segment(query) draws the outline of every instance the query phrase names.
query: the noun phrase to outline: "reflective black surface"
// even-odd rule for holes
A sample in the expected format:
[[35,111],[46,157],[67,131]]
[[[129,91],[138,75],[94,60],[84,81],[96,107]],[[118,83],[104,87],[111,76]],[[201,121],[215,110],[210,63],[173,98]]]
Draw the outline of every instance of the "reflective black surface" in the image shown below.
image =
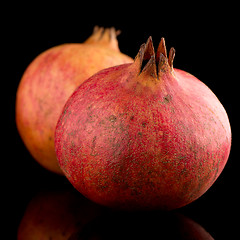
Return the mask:
[[[1,162],[2,184],[1,193],[3,218],[4,222],[3,231],[4,239],[16,239],[19,226],[31,202],[40,194],[43,200],[46,192],[51,200],[51,194],[58,192],[71,192],[75,197],[71,201],[76,205],[76,199],[80,199],[84,207],[79,204],[76,211],[67,207],[65,212],[60,200],[51,205],[62,209],[60,213],[68,219],[76,219],[66,223],[77,227],[70,234],[68,239],[209,239],[239,239],[239,216],[240,210],[239,187],[240,183],[238,147],[237,123],[239,103],[238,94],[237,52],[238,34],[236,34],[234,6],[218,5],[218,9],[192,6],[162,6],[156,9],[152,6],[136,6],[129,7],[122,2],[117,12],[108,6],[95,7],[100,10],[93,14],[90,6],[82,8],[73,5],[64,7],[58,6],[41,5],[39,11],[32,7],[21,5],[18,12],[14,14],[9,10],[8,17],[13,19],[4,30],[4,43],[2,47],[6,54],[3,58],[5,64],[3,69],[7,76],[2,79],[4,85],[2,91],[3,100],[1,105],[3,124],[1,129],[4,134],[3,141]],[[65,178],[47,171],[37,164],[27,151],[18,134],[15,125],[15,115],[14,111],[16,90],[22,75],[28,64],[41,52],[53,46],[67,42],[83,42],[91,33],[94,25],[109,27],[113,26],[122,30],[122,34],[118,37],[120,49],[132,57],[136,55],[141,44],[152,34],[155,48],[161,37],[165,37],[168,49],[173,45],[176,50],[175,67],[188,71],[200,79],[209,86],[223,104],[229,116],[233,134],[233,143],[231,153],[226,167],[214,185],[200,198],[187,206],[169,213],[155,212],[133,213],[119,212],[97,206],[82,197],[80,193],[76,192]],[[45,218],[43,206],[38,214],[43,224]],[[76,218],[71,218],[71,214],[79,211]],[[192,234],[205,236],[189,238]],[[60,225],[70,229],[63,221]],[[56,208],[53,215],[59,213]],[[52,228],[49,222],[47,227]]]
[[75,192],[73,189],[43,191],[34,196],[28,205],[18,228],[18,239],[41,239],[40,236],[46,239],[72,239],[70,240],[87,239],[175,239],[213,239],[209,233],[200,225],[191,219],[178,212],[163,212],[159,211],[147,212],[120,212],[104,208],[94,204]]
[[[10,223],[13,228],[10,234],[17,235],[17,231],[24,231],[18,226],[23,220],[31,225],[35,222],[33,218],[37,218],[36,222],[40,222],[40,226],[35,224],[33,232],[41,232],[41,234],[54,237],[55,234],[62,234],[67,237],[62,239],[233,239],[238,234],[239,216],[239,207],[238,205],[239,197],[233,188],[231,180],[235,178],[230,175],[223,173],[219,180],[199,199],[185,207],[169,212],[154,211],[150,212],[121,212],[99,206],[84,198],[81,194],[77,192],[65,178],[46,171],[30,158],[25,158],[26,163],[33,167],[26,172],[15,173],[18,177],[7,195],[11,199],[8,199],[8,210]],[[29,211],[34,213],[29,217]],[[58,227],[64,231],[57,230]]]

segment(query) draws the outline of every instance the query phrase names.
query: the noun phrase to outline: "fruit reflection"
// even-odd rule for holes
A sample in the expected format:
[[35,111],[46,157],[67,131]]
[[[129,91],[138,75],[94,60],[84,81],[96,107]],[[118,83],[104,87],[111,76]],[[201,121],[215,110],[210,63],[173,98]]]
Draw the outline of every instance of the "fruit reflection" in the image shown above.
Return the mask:
[[73,190],[63,190],[43,192],[40,193],[35,196],[28,205],[19,226],[18,231],[18,240],[56,240],[65,240],[69,238],[74,232],[78,231],[90,221],[100,214],[102,208],[86,199],[80,194],[72,189]]
[[134,213],[113,212],[102,215],[91,222],[78,232],[73,234],[69,239],[70,240],[118,240],[136,240],[134,239],[141,240],[141,239],[148,240],[156,239],[181,240],[213,240],[212,236],[202,227],[197,223],[181,214],[168,212]]
[[154,239],[203,240],[212,240],[211,235],[202,227],[191,219],[186,217],[181,214],[174,212],[163,212],[159,211],[153,212],[123,212],[107,209],[93,203],[86,199],[74,189],[66,190],[48,191],[37,194],[31,201],[27,207],[24,215],[20,223],[18,231],[18,240],[95,240],[122,239],[127,240]]

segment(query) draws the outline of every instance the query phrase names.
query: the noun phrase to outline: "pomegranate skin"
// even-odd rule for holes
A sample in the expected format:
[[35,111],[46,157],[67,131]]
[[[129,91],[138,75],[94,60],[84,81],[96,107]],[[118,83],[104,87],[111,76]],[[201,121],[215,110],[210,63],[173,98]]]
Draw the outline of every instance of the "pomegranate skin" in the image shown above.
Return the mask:
[[[55,148],[60,166],[66,176],[75,188],[88,198],[98,203],[109,207],[132,210],[159,209],[169,210],[178,208],[188,204],[195,200],[205,193],[221,173],[227,161],[230,152],[231,140],[231,131],[228,117],[224,108],[212,91],[203,83],[191,74],[172,67],[175,51],[172,47],[167,58],[165,43],[162,38],[155,56],[151,37],[141,48],[133,64],[125,64],[103,70],[86,81],[75,91],[66,104],[57,125],[55,135]],[[146,65],[142,66],[144,60],[148,61]]]
[[81,83],[100,70],[108,67],[133,61],[130,57],[119,52],[118,43],[116,37],[117,33],[114,28],[109,29],[95,28],[93,33],[84,43],[70,44],[63,44],[52,48],[44,52],[34,59],[34,60],[28,67],[23,75],[18,88],[16,98],[16,122],[18,130],[23,141],[27,148],[35,159],[44,167],[49,170],[59,174],[63,174],[58,164],[54,147],[54,136],[55,128],[63,107],[68,98]]

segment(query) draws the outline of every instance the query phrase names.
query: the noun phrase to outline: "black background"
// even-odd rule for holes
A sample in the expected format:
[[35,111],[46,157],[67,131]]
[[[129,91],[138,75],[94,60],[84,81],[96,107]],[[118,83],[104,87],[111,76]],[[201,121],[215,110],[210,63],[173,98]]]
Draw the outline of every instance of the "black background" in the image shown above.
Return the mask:
[[56,175],[45,170],[35,162],[26,149],[19,136],[15,124],[15,96],[18,84],[25,69],[34,58],[43,51],[58,44],[74,42],[83,42],[92,32],[94,26],[113,27],[121,30],[121,34],[118,38],[120,50],[134,58],[138,51],[140,46],[151,34],[156,49],[161,37],[165,37],[168,51],[172,45],[176,50],[174,67],[190,72],[210,87],[222,103],[228,114],[232,129],[233,139],[231,153],[226,167],[214,185],[201,197],[196,201],[180,210],[184,215],[188,216],[205,228],[215,239],[235,239],[239,238],[238,230],[240,221],[239,216],[239,169],[240,165],[237,152],[238,143],[237,124],[239,100],[237,92],[239,79],[238,68],[238,49],[239,35],[237,29],[237,6],[218,2],[218,6],[201,3],[187,4],[173,3],[169,6],[157,2],[153,3],[147,2],[136,2],[132,4],[123,2],[109,3],[105,5],[101,3],[79,4],[60,2],[56,5],[34,3],[34,5],[22,4],[11,6],[4,6],[6,24],[2,27],[2,53],[3,75],[1,93],[2,100],[1,104],[2,132],[3,141],[1,162],[2,194],[3,203],[2,210],[7,213],[3,218],[8,239],[15,239],[18,226],[27,205],[33,195],[42,189],[59,188],[64,185],[70,187],[65,178]]

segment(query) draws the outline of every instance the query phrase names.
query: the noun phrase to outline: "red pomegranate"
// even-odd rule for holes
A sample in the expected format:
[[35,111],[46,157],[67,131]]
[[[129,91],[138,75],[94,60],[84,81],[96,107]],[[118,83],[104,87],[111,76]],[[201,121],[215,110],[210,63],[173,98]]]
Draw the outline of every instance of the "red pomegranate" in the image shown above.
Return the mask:
[[113,66],[134,61],[130,58],[119,51],[118,44],[116,37],[117,33],[114,28],[106,29],[96,27],[92,35],[84,43],[70,44],[63,44],[52,48],[39,55],[27,68],[22,78],[17,91],[16,102],[16,124],[21,137],[27,148],[35,159],[45,168],[56,173],[63,174],[58,165],[54,147],[54,133],[57,122],[63,107],[68,98],[81,83],[100,70]]
[[151,37],[146,44],[142,45],[138,54],[133,64],[125,64],[106,69],[93,76],[83,83],[73,94],[68,101],[57,124],[55,136],[55,147],[60,166],[72,185],[84,195],[93,201],[106,206],[122,209],[175,209],[190,203],[195,200],[208,190],[223,170],[229,156],[231,141],[231,131],[228,117],[224,108],[217,98],[207,86],[192,75],[184,71],[173,68],[173,61],[176,51],[171,47],[168,58],[164,40],[162,39],[155,55]]

